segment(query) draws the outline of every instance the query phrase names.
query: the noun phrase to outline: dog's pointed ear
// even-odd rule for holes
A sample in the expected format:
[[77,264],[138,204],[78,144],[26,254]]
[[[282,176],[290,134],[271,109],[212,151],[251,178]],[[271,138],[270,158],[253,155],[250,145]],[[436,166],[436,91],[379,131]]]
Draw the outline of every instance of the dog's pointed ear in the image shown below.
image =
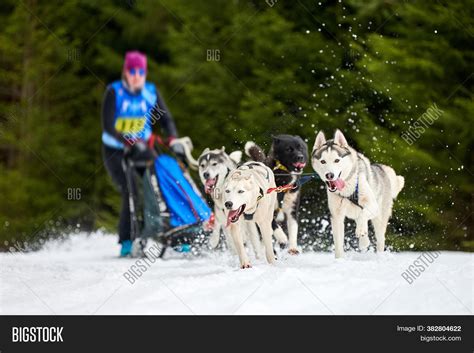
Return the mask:
[[234,162],[237,164],[239,164],[241,162],[242,156],[242,152],[240,151],[233,151],[233,152],[229,154],[229,158]]
[[225,152],[225,146],[222,146],[221,151],[224,152]]
[[271,135],[274,145],[275,143],[276,145],[280,143],[280,141],[281,141],[279,137],[274,135]]
[[342,132],[338,129],[337,129],[335,133],[334,138],[335,143],[341,146],[342,147],[348,147],[348,143],[345,137]]
[[323,131],[321,131],[317,134],[316,139],[313,147],[313,151],[318,149],[322,147],[326,142],[326,139],[324,134]]
[[[236,171],[232,173],[234,174],[231,174],[231,178],[230,179],[236,180],[240,178],[242,173],[240,173],[242,172],[238,170]],[[227,177],[226,180],[228,179]]]
[[307,150],[307,146],[308,146],[306,141],[300,136],[299,135],[295,135],[295,137]]
[[210,152],[210,149],[209,148],[205,148],[201,155],[205,154]]

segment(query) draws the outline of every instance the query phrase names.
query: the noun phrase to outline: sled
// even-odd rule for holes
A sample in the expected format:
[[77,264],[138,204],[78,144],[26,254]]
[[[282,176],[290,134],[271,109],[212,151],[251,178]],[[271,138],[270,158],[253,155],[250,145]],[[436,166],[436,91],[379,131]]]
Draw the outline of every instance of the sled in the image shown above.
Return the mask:
[[167,249],[171,248],[178,252],[199,254],[210,233],[205,226],[211,217],[212,211],[191,177],[188,170],[189,166],[194,167],[198,164],[191,156],[192,145],[189,138],[183,138],[176,141],[185,147],[186,161],[182,162],[169,151],[164,151],[165,145],[155,140],[152,146],[157,153],[155,160],[151,162],[135,161],[129,158],[124,158],[122,164],[126,177],[129,194],[129,201],[131,224],[131,239],[133,243],[132,257],[144,257],[148,240],[153,239],[160,248],[158,257],[163,257]]

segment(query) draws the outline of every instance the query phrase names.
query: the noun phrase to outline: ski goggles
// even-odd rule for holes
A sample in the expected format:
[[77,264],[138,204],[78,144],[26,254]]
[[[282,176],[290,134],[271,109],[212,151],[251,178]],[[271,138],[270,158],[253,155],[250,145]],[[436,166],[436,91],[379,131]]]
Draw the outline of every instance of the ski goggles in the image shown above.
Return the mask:
[[142,68],[133,68],[128,70],[130,74],[131,75],[133,76],[137,74],[137,72],[139,76],[144,76],[146,72],[146,70]]

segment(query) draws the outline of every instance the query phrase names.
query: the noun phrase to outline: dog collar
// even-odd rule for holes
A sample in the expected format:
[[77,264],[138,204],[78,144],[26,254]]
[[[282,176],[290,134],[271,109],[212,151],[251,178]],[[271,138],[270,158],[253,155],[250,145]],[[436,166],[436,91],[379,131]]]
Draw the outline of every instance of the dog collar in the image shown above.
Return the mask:
[[276,164],[274,168],[273,167],[274,172],[276,170],[282,170],[287,172],[290,173],[290,172],[287,167],[282,164],[279,160],[275,160],[275,164]]
[[359,187],[358,182],[358,178],[356,184],[356,185],[354,193],[350,196],[349,195],[349,200],[356,205],[362,208],[359,204],[359,194],[358,189]]
[[244,218],[244,219],[248,221],[253,220],[253,217],[255,212],[251,214],[247,214],[245,213],[243,214]]
[[244,212],[243,215],[245,220],[252,220],[255,213],[258,207],[258,202],[264,197],[264,193],[262,189],[260,187],[259,192],[259,196],[257,197],[257,201],[254,212],[250,214],[248,214]]
[[359,183],[358,177],[357,179],[355,189],[353,193],[349,196],[347,197],[343,197],[345,198],[352,202],[355,206],[357,206],[362,209],[364,208],[359,204],[359,186],[358,181]]
[[[359,203],[359,179],[357,176],[355,189],[354,191],[351,195],[347,196],[343,196],[339,194],[339,196],[347,199],[353,203],[355,205],[361,208],[362,209],[363,208]],[[346,180],[348,180],[357,172],[355,171],[359,168],[356,166],[355,166],[346,178]]]

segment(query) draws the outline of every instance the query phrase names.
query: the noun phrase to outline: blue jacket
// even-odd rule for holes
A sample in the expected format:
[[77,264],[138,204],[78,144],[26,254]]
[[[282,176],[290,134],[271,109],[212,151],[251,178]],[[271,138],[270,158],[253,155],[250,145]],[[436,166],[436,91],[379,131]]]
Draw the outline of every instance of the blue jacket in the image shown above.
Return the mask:
[[102,141],[106,146],[118,149],[123,149],[125,140],[135,140],[137,139],[148,140],[151,135],[153,126],[157,121],[163,127],[167,135],[175,137],[177,135],[175,125],[172,117],[153,83],[146,82],[142,90],[135,94],[128,91],[122,81],[116,81],[108,86],[104,100],[102,115],[103,125]]

